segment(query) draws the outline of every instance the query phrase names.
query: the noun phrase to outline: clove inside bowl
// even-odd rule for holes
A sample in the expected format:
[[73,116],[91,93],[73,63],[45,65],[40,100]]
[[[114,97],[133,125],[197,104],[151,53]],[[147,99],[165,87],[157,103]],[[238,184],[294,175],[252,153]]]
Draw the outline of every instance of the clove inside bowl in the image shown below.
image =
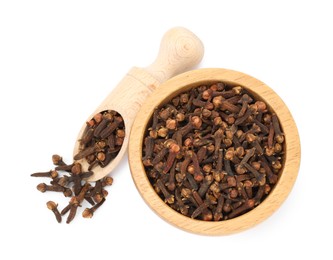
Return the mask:
[[[292,189],[298,174],[300,162],[300,142],[297,128],[292,116],[286,105],[278,95],[269,87],[259,80],[241,72],[226,69],[214,68],[209,68],[190,71],[179,75],[163,83],[160,88],[153,93],[142,106],[132,126],[129,144],[129,162],[133,180],[140,194],[151,209],[157,213],[162,219],[179,228],[189,232],[206,235],[226,235],[242,231],[252,227],[263,221],[273,214],[281,205],[285,200]],[[242,215],[231,219],[220,221],[205,221],[190,218],[179,213],[173,209],[163,201],[155,191],[147,176],[142,160],[143,154],[142,150],[144,138],[147,132],[147,127],[151,121],[154,109],[166,103],[179,94],[192,88],[205,84],[210,84],[221,81],[235,86],[240,85],[249,92],[257,99],[265,102],[271,111],[274,111],[277,115],[284,133],[285,142],[284,149],[284,161],[280,172],[278,181],[263,202],[253,209]]]

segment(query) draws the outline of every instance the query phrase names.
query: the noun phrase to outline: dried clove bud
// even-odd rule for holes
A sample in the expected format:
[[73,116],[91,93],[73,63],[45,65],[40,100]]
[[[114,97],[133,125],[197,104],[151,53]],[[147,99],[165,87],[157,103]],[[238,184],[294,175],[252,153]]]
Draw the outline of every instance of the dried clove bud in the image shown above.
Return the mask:
[[93,215],[96,210],[105,202],[105,198],[103,198],[100,202],[96,204],[92,207],[91,208],[87,208],[83,211],[82,216],[85,218],[92,218]]
[[48,177],[54,179],[56,179],[58,176],[58,172],[54,170],[49,170],[51,171],[43,172],[37,172],[30,175],[33,177]]
[[61,224],[61,221],[62,219],[60,214],[57,208],[58,204],[56,204],[56,203],[52,201],[48,201],[46,205],[47,205],[47,208],[53,212],[59,224],[60,222]]

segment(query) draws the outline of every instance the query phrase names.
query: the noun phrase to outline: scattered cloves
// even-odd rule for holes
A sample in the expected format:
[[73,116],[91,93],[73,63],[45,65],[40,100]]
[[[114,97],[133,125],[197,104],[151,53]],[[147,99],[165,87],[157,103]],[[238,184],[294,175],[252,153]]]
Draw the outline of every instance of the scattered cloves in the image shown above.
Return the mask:
[[[81,163],[75,162],[69,165],[65,164],[62,160],[62,157],[58,155],[52,155],[52,161],[58,170],[52,170],[45,172],[37,172],[30,175],[34,177],[47,177],[52,178],[49,185],[45,183],[41,183],[37,185],[37,189],[42,192],[50,191],[61,192],[63,193],[65,197],[71,197],[68,205],[59,212],[57,207],[58,205],[52,201],[47,202],[47,207],[54,212],[56,218],[59,223],[61,222],[61,217],[69,212],[66,223],[70,223],[75,217],[77,211],[84,200],[94,206],[91,210],[93,212],[104,203],[107,192],[104,187],[112,185],[113,181],[112,177],[107,176],[100,180],[95,182],[95,186],[93,188],[91,184],[85,180],[93,175],[93,171],[83,172],[82,171]],[[69,175],[65,174],[61,175],[63,171],[67,172]],[[97,202],[98,206],[96,205],[95,201]]]
[[[52,178],[51,185],[44,183],[37,184],[37,189],[42,192],[50,191],[63,192],[64,196],[71,197],[69,204],[59,214],[59,216],[64,215],[69,211],[69,215],[66,222],[69,223],[74,219],[77,209],[85,198],[91,205],[97,202],[99,206],[102,205],[108,192],[102,188],[111,185],[113,181],[112,177],[107,177],[96,184],[99,191],[92,196],[93,192],[88,191],[92,189],[86,180],[93,175],[93,169],[98,166],[105,167],[116,157],[122,146],[125,136],[125,127],[123,119],[120,114],[112,110],[106,110],[94,115],[92,119],[86,122],[86,126],[81,137],[78,141],[79,145],[79,152],[73,156],[74,162],[71,164],[66,164],[61,156],[57,154],[52,155],[52,161],[55,166],[54,170],[43,172],[39,172],[31,174],[32,177],[47,177]],[[151,137],[147,144],[147,159],[152,158],[153,147],[154,143]],[[82,172],[82,168],[81,163],[77,160],[85,160],[89,163],[88,172]],[[157,116],[155,116],[154,125],[154,130],[156,130]],[[70,174],[59,176],[59,173],[64,171]],[[55,205],[49,202],[48,207],[52,209]],[[61,221],[61,216],[59,220],[57,216],[58,223]],[[91,196],[85,195],[90,193]]]

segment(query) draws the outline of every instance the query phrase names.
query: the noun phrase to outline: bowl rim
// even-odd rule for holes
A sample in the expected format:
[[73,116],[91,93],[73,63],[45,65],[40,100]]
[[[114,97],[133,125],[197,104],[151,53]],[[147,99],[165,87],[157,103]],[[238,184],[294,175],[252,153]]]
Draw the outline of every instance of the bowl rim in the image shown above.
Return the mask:
[[[299,169],[301,153],[299,136],[296,124],[288,108],[281,98],[267,85],[255,78],[239,71],[219,68],[204,68],[186,72],[172,78],[161,84],[159,88],[150,95],[140,109],[132,126],[129,141],[129,163],[132,177],[138,191],[148,206],[163,219],[173,225],[183,230],[193,233],[205,235],[226,235],[242,231],[252,227],[263,221],[273,214],[281,205],[285,200],[292,189],[297,177]],[[159,106],[168,100],[180,93],[201,84],[214,83],[212,82],[222,81],[243,86],[251,92],[256,94],[269,105],[278,116],[285,135],[285,162],[278,182],[264,201],[259,205],[247,213],[233,219],[215,222],[192,219],[181,214],[169,207],[158,195],[154,190],[149,181],[141,160],[143,139],[147,124],[151,118],[154,108]]]

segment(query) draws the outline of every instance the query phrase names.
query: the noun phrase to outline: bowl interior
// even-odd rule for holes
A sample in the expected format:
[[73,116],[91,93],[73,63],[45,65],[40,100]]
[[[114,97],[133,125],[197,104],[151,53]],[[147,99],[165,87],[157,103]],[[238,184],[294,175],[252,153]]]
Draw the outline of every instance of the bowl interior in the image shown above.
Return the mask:
[[[129,160],[132,177],[139,192],[145,201],[158,215],[171,224],[190,232],[208,235],[224,235],[241,231],[249,228],[261,222],[267,218],[281,205],[288,195],[292,188],[297,176],[300,162],[300,146],[297,128],[291,114],[286,106],[279,96],[270,88],[262,82],[250,76],[240,72],[224,69],[200,69],[181,74],[169,80],[161,85],[147,100],[141,108],[132,127],[129,144]],[[142,146],[147,127],[153,114],[154,108],[166,103],[179,94],[194,87],[204,84],[214,83],[219,81],[223,81],[231,85],[240,85],[246,89],[257,99],[265,101],[269,108],[277,114],[282,128],[285,135],[285,159],[281,173],[278,182],[265,200],[259,205],[247,213],[232,219],[218,222],[197,220],[187,217],[175,211],[162,201],[151,185],[145,171],[142,161]]]

